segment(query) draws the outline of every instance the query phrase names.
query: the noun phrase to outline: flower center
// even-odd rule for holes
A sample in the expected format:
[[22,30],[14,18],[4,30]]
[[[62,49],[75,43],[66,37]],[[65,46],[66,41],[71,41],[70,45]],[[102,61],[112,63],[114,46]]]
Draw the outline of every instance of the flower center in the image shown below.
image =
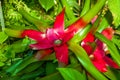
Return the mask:
[[57,46],[59,46],[62,42],[63,41],[58,39],[54,41],[54,44]]

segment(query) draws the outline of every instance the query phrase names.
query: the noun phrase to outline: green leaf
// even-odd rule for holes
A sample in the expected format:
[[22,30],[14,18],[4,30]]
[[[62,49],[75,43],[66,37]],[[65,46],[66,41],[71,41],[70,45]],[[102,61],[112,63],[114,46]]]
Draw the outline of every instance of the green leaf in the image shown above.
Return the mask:
[[108,71],[103,74],[109,78],[109,80],[120,80],[120,71],[116,69],[109,67],[108,66]]
[[24,59],[20,64],[20,65],[16,67],[14,72],[12,74],[13,77],[15,75],[22,70],[29,65],[34,62],[35,62],[39,61],[31,55],[32,56],[29,56],[25,58]]
[[4,31],[8,36],[13,37],[20,38],[22,33],[22,31],[20,30],[15,30],[7,28],[5,28]]
[[85,0],[85,3],[83,8],[80,14],[80,18],[81,17],[87,13],[90,8],[90,0]]
[[118,35],[114,35],[112,39],[113,43],[116,44],[119,49],[120,49],[120,39],[119,35],[117,36]]
[[45,62],[41,61],[36,61],[38,62],[34,62],[28,65],[28,66],[18,73],[19,74],[24,74],[25,73],[26,74],[36,70],[37,69],[41,67],[41,65]]
[[2,9],[2,5],[1,7],[2,3],[0,1],[0,22],[2,27],[2,31],[5,27],[4,20]]
[[108,7],[111,12],[113,16],[114,21],[113,22],[113,23],[117,28],[120,24],[120,3],[119,5],[120,1],[120,0],[108,0]]
[[2,44],[8,37],[4,32],[0,32],[0,44]]
[[0,62],[0,67],[4,66],[5,64],[6,63]]
[[80,7],[77,1],[78,0],[68,0],[68,4],[71,5],[69,6],[73,8],[73,11],[78,10],[76,11],[80,11]]
[[28,73],[23,75],[22,76],[19,80],[36,80],[34,78],[43,74],[44,73],[44,69],[41,67],[39,68],[33,72]]
[[[55,72],[49,75],[47,75],[41,78],[37,79],[38,80],[64,80],[64,79],[60,74],[58,71],[56,72]],[[74,64],[73,66],[69,65],[66,67],[70,67],[76,69],[77,71],[81,71],[80,68],[81,70],[81,65],[79,64]]]
[[54,0],[39,0],[39,2],[43,8],[47,11],[51,8],[52,8],[54,4]]
[[86,80],[86,76],[83,76],[85,75],[76,70],[71,68],[58,68],[59,71],[64,78],[66,80]]
[[[103,20],[100,20],[99,26],[96,27],[98,27],[97,30],[97,31],[101,33],[104,29],[112,24],[113,18],[111,16],[113,15],[108,11],[103,18],[101,18]],[[100,16],[102,17],[102,15]]]
[[6,70],[7,73],[13,73],[14,70],[21,64],[23,60],[22,59],[20,60],[14,64],[12,65],[7,69]]
[[56,72],[57,63],[56,65],[56,63],[48,62],[46,64],[46,75],[52,74],[52,73]]
[[75,19],[75,17],[73,12],[70,6],[71,5],[69,5],[67,0],[61,0],[63,7],[65,7],[65,11],[66,15],[69,20],[74,19]]

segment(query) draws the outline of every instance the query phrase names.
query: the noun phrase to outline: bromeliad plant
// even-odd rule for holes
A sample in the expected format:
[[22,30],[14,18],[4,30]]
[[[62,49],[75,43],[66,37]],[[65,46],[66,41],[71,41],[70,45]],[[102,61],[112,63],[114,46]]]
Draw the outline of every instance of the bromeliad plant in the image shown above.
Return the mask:
[[[75,73],[81,75],[82,78],[84,74],[85,75],[92,76],[94,79],[99,80],[106,80],[110,78],[109,74],[113,76],[113,74],[108,73],[108,76],[107,74],[103,75],[102,73],[110,72],[109,71],[107,67],[110,66],[116,69],[119,69],[120,63],[120,55],[114,43],[111,41],[113,36],[114,36],[114,32],[113,28],[106,28],[109,24],[104,17],[104,7],[106,0],[98,0],[94,6],[91,6],[92,8],[90,9],[90,1],[93,1],[91,0],[86,0],[85,3],[84,7],[79,18],[76,18],[74,14],[70,9],[70,5],[69,5],[67,0],[62,0],[58,2],[62,3],[63,4],[58,6],[60,6],[61,11],[56,17],[53,27],[48,27],[43,28],[43,26],[49,26],[47,25],[43,25],[47,23],[41,21],[41,22],[34,18],[23,9],[23,5],[19,4],[18,6],[17,4],[18,12],[22,14],[24,18],[26,18],[29,22],[34,24],[37,27],[33,29],[14,30],[7,28],[4,29],[4,32],[9,36],[19,38],[29,38],[28,42],[26,46],[30,45],[29,46],[29,48],[33,51],[38,51],[32,55],[26,55],[29,56],[24,59],[19,60],[16,64],[14,64],[6,70],[7,72],[12,74],[12,76],[20,76],[23,74],[31,72],[37,69],[44,63],[42,63],[38,64],[33,67],[28,67],[30,65],[43,61],[48,58],[48,60],[51,56],[51,55],[55,53],[56,58],[58,62],[59,67],[67,67],[70,63],[70,56],[74,54],[76,55],[76,57],[80,62],[84,68],[89,74],[85,74],[78,73],[73,70],[66,69],[67,72],[67,70]],[[58,68],[58,69],[64,78],[66,80],[70,79],[75,80],[75,77],[71,78],[64,73],[64,68],[62,71],[62,68]],[[64,25],[65,19],[67,17],[70,22],[73,24],[69,23],[71,24],[65,28],[65,23]],[[52,5],[52,3],[51,6],[46,6],[46,8],[43,6],[44,4],[42,0],[39,0],[39,2],[46,10],[47,11]],[[46,78],[39,78],[45,80],[49,79],[49,77],[48,77],[44,77]],[[26,76],[28,77],[22,77],[21,80],[24,79],[28,79],[26,78],[31,76]],[[39,75],[38,72],[34,72],[35,76]],[[71,50],[73,54],[68,54]],[[55,75],[57,76],[60,74],[56,73]],[[65,7],[62,9],[62,5]],[[84,79],[86,80],[85,77],[84,75]],[[66,13],[66,17],[65,17],[65,13]],[[104,26],[100,25],[104,24]],[[110,57],[108,56],[106,55],[110,55]],[[40,71],[41,69],[37,70]],[[52,2],[52,0],[51,0],[51,4]],[[98,13],[99,11],[100,15]],[[102,10],[103,7],[103,12]],[[53,58],[54,54],[52,57]]]

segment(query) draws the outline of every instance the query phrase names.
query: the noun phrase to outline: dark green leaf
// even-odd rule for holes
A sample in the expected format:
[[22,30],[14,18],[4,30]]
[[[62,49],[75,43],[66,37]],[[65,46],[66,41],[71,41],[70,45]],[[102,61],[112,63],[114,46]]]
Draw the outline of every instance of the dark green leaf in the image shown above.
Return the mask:
[[100,25],[96,27],[98,27],[97,30],[98,32],[102,32],[104,29],[112,24],[113,18],[111,16],[113,15],[109,12],[110,11],[106,12],[105,16],[103,18],[101,14],[101,19],[99,24]]
[[[63,78],[58,71],[56,72],[55,72],[52,74],[46,76],[42,78],[36,80],[65,80]],[[81,71],[81,69],[82,69],[80,64],[75,64],[73,65],[72,63],[72,67],[71,65],[66,66],[69,67],[75,68],[77,71]]]
[[31,55],[27,57],[22,60],[22,61],[16,68],[12,74],[14,76],[19,72],[32,63],[38,61],[37,59],[32,56],[34,55]]
[[64,78],[66,80],[86,80],[86,76],[83,75],[83,74],[76,70],[71,68],[58,68],[59,71]]
[[43,75],[41,74],[45,71],[44,70],[41,66],[40,68],[33,72],[28,73],[23,75],[19,80],[34,80],[34,78],[40,75]]
[[22,74],[26,73],[26,74],[30,72],[34,71],[39,68],[40,68],[43,63],[43,61],[37,61],[39,62],[34,62],[30,64],[25,68],[21,71],[19,71],[21,72],[17,74]]
[[109,79],[113,80],[117,80],[117,77],[116,76],[110,68],[108,68],[108,71],[104,73]]
[[115,35],[112,39],[113,43],[117,45],[120,50],[120,36],[118,35],[119,36]]
[[57,64],[56,63],[48,62],[46,64],[46,75],[48,75],[54,73],[56,70]]
[[43,8],[47,11],[51,8],[52,8],[54,4],[54,0],[39,0],[39,2]]
[[48,75],[37,80],[64,80],[62,77],[59,72],[55,72],[55,73]]

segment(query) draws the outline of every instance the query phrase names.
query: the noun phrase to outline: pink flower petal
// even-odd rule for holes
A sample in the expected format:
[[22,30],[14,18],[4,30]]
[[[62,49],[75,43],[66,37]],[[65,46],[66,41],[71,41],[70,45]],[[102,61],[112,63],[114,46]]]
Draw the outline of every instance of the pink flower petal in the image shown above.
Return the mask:
[[72,32],[67,32],[69,33],[65,33],[62,35],[61,36],[63,40],[63,43],[65,43],[71,39],[74,35],[74,33]]
[[97,48],[98,48],[102,50],[103,50],[103,42],[98,39],[96,40]]
[[83,42],[86,42],[84,43],[89,42],[94,42],[95,38],[94,40],[94,35],[93,34],[89,32],[85,38],[84,37]]
[[114,68],[120,69],[120,68],[113,60],[106,56],[104,57],[103,58],[108,65]]
[[63,9],[61,13],[56,16],[56,21],[55,19],[54,27],[55,31],[59,33],[60,34],[64,32],[64,17],[65,9]]
[[106,64],[104,64],[104,61],[98,61],[94,60],[96,61],[92,61],[96,68],[101,72],[106,72],[107,70]]
[[58,39],[60,38],[58,38],[59,34],[57,32],[56,33],[54,29],[47,29],[46,36],[47,34],[47,39],[49,40],[51,44],[54,44],[54,41]]
[[93,50],[92,46],[91,46],[88,44],[83,44],[82,47],[84,48],[88,55],[92,54]]
[[30,38],[40,42],[41,40],[45,40],[43,39],[47,36],[41,32],[35,30],[27,29],[29,30],[24,30],[21,36],[23,37],[28,36]]
[[102,31],[102,33],[103,35],[110,40],[111,40],[114,34],[114,31],[112,27],[110,27],[105,29]]
[[30,44],[30,48],[34,49],[35,50],[45,49],[53,47],[53,45],[46,39],[42,40],[40,40],[42,41],[35,44]]
[[107,66],[105,65],[107,65],[105,61],[103,60],[103,56],[101,54],[102,51],[97,48],[96,49],[93,54],[94,55],[94,59],[92,59],[93,64],[95,65],[98,70],[102,72],[106,72],[107,70]]
[[60,62],[61,64],[61,62],[65,64],[68,64],[68,48],[66,44],[63,44],[63,45],[55,47],[54,48],[56,55],[57,60],[58,58],[58,62]]

